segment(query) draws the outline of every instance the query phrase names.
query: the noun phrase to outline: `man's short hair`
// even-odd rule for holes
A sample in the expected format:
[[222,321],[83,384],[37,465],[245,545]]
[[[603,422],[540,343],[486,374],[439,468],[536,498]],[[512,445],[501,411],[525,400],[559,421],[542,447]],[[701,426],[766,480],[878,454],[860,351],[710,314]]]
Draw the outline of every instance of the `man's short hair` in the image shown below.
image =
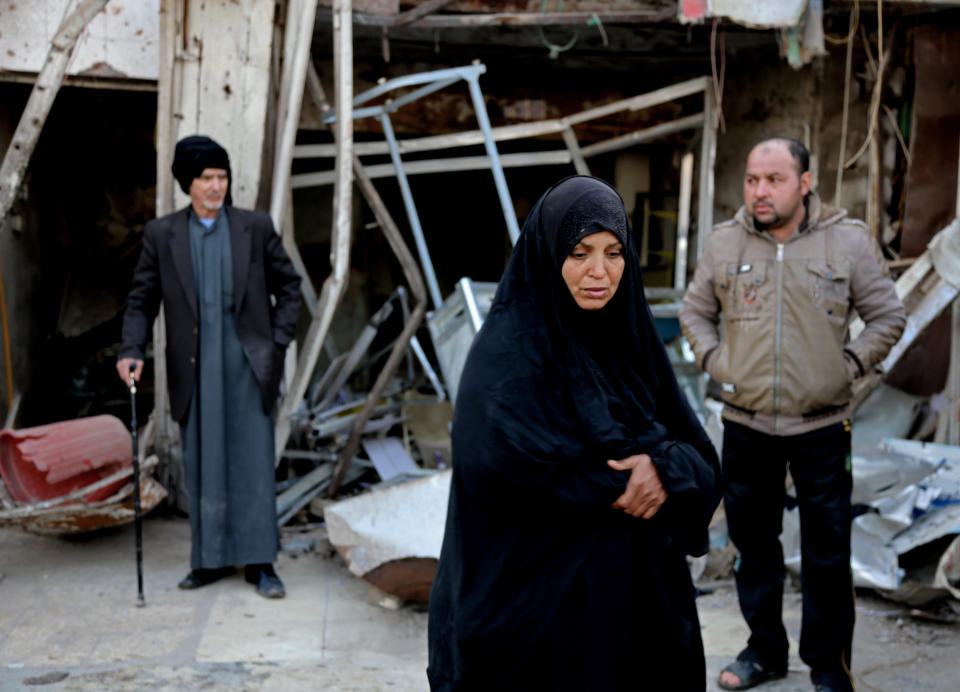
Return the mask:
[[766,137],[758,141],[751,147],[751,151],[760,145],[769,142],[778,142],[786,146],[797,165],[799,175],[809,171],[810,153],[804,144],[799,140],[779,135]]

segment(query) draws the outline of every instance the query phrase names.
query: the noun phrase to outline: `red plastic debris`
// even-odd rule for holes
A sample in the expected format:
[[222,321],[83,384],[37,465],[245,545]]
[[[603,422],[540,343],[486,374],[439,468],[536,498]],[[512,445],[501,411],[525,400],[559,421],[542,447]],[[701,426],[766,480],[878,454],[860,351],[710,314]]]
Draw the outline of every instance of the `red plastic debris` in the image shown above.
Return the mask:
[[[114,416],[103,415],[17,430],[0,430],[0,473],[11,497],[19,503],[33,503],[57,498],[90,485],[119,471],[125,467],[132,467],[132,443],[130,434],[122,421]],[[85,499],[90,502],[106,499],[119,490],[130,479],[122,478],[87,495]]]

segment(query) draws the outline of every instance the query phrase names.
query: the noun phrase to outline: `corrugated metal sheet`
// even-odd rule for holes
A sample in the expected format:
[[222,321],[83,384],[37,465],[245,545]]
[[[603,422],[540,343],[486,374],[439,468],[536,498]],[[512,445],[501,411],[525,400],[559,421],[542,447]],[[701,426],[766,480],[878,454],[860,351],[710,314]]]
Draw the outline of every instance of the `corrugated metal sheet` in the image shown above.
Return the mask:
[[[19,430],[0,430],[0,473],[11,497],[17,502],[30,503],[57,498],[96,482],[126,467],[132,466],[132,438],[121,420],[113,416],[105,415],[79,419]],[[126,482],[123,478],[90,494],[84,498],[90,502],[104,499],[112,495]]]

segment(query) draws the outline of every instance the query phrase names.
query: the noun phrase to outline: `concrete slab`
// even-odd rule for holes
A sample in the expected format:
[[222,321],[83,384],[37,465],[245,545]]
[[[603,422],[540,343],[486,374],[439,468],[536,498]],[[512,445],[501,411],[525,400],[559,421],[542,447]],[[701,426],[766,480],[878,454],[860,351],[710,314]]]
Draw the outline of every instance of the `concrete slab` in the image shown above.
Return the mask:
[[[420,692],[426,689],[426,608],[408,605],[392,611],[376,605],[379,594],[350,573],[319,530],[307,536],[316,540],[315,552],[282,553],[277,566],[289,593],[286,599],[273,601],[260,598],[239,574],[193,592],[179,591],[175,585],[188,569],[189,529],[184,517],[150,516],[144,523],[146,608],[135,608],[136,594],[133,527],[128,526],[87,537],[68,539],[31,535],[15,529],[0,529],[0,672],[0,689],[41,686],[57,690],[273,690],[285,692],[304,690]],[[915,621],[902,606],[860,593],[854,651],[854,670],[859,688],[943,692],[956,690],[960,627]],[[716,690],[716,675],[742,647],[748,635],[729,584],[698,600],[707,660],[708,690]],[[800,595],[791,587],[785,599],[785,624],[791,639],[790,675],[761,689],[771,692],[810,691],[808,672],[796,656],[800,622]]]

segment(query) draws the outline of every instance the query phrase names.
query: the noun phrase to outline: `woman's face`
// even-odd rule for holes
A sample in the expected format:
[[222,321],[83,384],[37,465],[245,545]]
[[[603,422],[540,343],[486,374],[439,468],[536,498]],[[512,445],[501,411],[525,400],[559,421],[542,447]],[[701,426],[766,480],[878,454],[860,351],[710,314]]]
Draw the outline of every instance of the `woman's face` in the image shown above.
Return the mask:
[[561,274],[577,305],[583,310],[598,310],[604,307],[612,298],[616,292],[625,267],[622,244],[612,232],[604,231],[584,237],[571,251],[562,265]]

